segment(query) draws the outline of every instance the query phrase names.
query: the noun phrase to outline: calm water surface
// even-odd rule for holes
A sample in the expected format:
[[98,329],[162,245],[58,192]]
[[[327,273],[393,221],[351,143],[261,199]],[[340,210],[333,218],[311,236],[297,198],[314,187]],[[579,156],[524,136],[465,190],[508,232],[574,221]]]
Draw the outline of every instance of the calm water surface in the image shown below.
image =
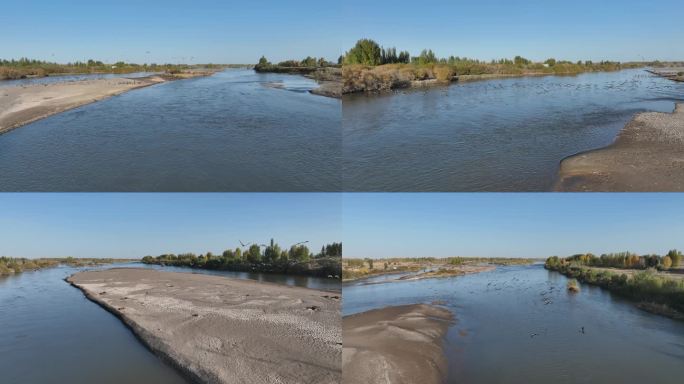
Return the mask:
[[344,189],[350,191],[543,191],[551,189],[556,179],[559,162],[569,155],[610,144],[618,132],[637,112],[646,111],[672,112],[675,101],[684,101],[684,85],[651,75],[642,70],[625,70],[620,72],[559,76],[519,78],[466,83],[426,90],[415,90],[376,95],[354,95],[343,98],[343,165]]
[[334,191],[341,189],[341,100],[313,95],[307,91],[317,86],[314,81],[298,76],[275,74],[258,74],[251,70],[231,69],[206,77],[166,83],[132,91],[103,101],[85,106],[30,124],[0,136],[0,190],[11,191]]
[[[178,373],[148,351],[123,324],[120,320],[85,298],[81,291],[69,285],[62,279],[84,268],[60,267],[33,272],[28,272],[8,277],[0,277],[0,382],[10,384],[60,384],[64,383],[85,384],[97,383],[110,384],[146,384],[153,383],[176,384],[189,384]],[[212,274],[321,289],[339,289],[339,283],[328,279],[226,272],[213,272]],[[164,270],[189,272],[189,269],[165,267]],[[145,267],[141,263],[122,266]],[[197,274],[205,271],[191,270]]]
[[453,278],[379,284],[356,284],[343,286],[343,311],[345,315],[388,306],[442,300],[457,318],[447,335],[446,348],[449,364],[449,383],[642,383],[646,382],[679,383],[684,375],[684,323],[638,310],[634,305],[599,288],[583,285],[579,294],[568,294],[566,290],[567,279],[558,273],[546,271],[542,265],[501,267],[492,272]]

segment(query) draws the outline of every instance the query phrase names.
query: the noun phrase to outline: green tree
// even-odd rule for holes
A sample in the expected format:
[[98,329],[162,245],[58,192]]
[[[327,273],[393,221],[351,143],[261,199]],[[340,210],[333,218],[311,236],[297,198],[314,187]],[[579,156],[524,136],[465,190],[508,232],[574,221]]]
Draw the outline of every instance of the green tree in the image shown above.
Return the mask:
[[344,63],[348,65],[353,64],[358,64],[372,66],[376,66],[382,64],[381,52],[381,48],[375,41],[368,39],[360,39],[350,51],[346,53]]
[[254,244],[249,247],[249,248],[246,255],[246,260],[250,263],[257,263],[261,261],[261,251],[259,246],[255,244]]

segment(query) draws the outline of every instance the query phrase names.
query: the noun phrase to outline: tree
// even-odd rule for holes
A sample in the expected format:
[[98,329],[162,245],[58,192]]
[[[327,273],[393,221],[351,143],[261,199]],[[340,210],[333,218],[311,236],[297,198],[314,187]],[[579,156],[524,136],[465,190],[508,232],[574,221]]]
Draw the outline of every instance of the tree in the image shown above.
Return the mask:
[[275,243],[273,239],[271,239],[269,245],[265,248],[264,253],[264,262],[268,263],[272,263],[276,262],[281,255],[281,250],[279,246]]
[[682,252],[679,251],[675,249],[668,251],[667,257],[670,257],[672,261],[672,266],[676,268],[680,267],[682,262],[683,257]]
[[673,262],[671,257],[667,256],[665,256],[662,260],[661,266],[662,264],[663,269],[668,269],[672,266]]
[[545,63],[546,64],[551,67],[556,65],[556,59],[552,58],[550,58],[546,60]]
[[359,64],[363,65],[374,66],[382,64],[381,52],[381,48],[375,41],[368,39],[360,39],[350,51],[346,53],[344,63],[348,65],[353,64]]
[[432,50],[425,50],[425,48],[417,58],[415,58],[416,63],[420,65],[433,64],[438,62],[439,61],[436,56]]
[[308,261],[310,257],[310,253],[308,248],[304,245],[299,245],[297,246],[292,246],[289,251],[288,258],[295,261],[300,262]]
[[259,60],[259,61],[258,65],[263,66],[270,65],[270,63],[265,56],[262,56]]
[[255,244],[254,244],[249,247],[246,256],[247,261],[251,263],[257,263],[261,261],[261,251],[259,246]]
[[373,269],[373,259],[367,258],[365,259],[369,266],[369,269]]
[[317,62],[316,58],[308,56],[303,60],[302,59],[301,65],[305,67],[315,67],[317,66]]

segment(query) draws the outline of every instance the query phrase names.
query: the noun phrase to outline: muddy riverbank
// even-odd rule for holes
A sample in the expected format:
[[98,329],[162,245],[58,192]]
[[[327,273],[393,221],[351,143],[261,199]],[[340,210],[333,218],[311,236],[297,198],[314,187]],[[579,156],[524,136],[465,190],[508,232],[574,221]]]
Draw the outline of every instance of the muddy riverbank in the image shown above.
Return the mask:
[[205,383],[297,383],[301,382],[338,383],[341,375],[342,337],[340,319],[340,298],[338,293],[205,275],[137,269],[110,269],[103,271],[91,271],[78,273],[68,278],[69,282],[83,291],[87,297],[117,316],[156,354],[168,361],[191,379]]

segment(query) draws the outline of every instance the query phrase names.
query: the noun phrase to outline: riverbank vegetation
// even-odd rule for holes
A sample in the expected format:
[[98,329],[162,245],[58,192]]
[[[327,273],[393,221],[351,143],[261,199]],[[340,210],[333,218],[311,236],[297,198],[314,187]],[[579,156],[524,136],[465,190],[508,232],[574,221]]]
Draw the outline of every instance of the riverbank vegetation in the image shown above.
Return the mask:
[[69,257],[65,258],[44,258],[34,259],[22,258],[0,257],[0,276],[13,274],[28,271],[32,271],[64,265],[75,267],[92,266],[108,264],[120,262],[130,262],[135,260],[127,259],[118,259],[78,258]]
[[672,268],[678,268],[683,266],[684,256],[679,250],[670,250],[666,255],[662,256],[653,254],[651,255],[639,255],[628,252],[613,253],[597,256],[590,253],[584,254],[578,254],[562,259],[555,256],[547,259],[546,263],[553,265],[562,263],[566,263],[584,266],[609,268],[632,269],[636,269],[643,270],[649,268],[655,268],[661,270],[668,270]]
[[341,63],[334,63],[327,61],[324,57],[319,58],[308,56],[302,60],[288,60],[274,64],[269,61],[265,56],[262,56],[254,67],[254,70],[258,72],[294,73],[308,73],[313,72],[322,68],[339,67]]
[[648,65],[656,66],[662,63],[622,63],[610,61],[595,62],[591,61],[578,61],[574,62],[550,58],[542,62],[535,62],[521,56],[486,61],[457,56],[439,57],[430,49],[425,49],[415,56],[406,51],[399,51],[394,47],[386,48],[369,39],[362,39],[342,57],[343,67],[343,93],[381,91],[400,88],[438,84],[447,84],[453,81],[463,81],[513,76],[554,75],[572,75],[587,72],[615,71],[621,69],[642,67]]
[[272,238],[269,244],[247,244],[241,248],[229,249],[220,254],[215,255],[211,252],[197,255],[193,253],[173,254],[166,254],[155,257],[146,255],[142,260],[143,263],[150,264],[176,266],[204,269],[254,272],[275,273],[324,277],[339,277],[341,273],[342,251],[342,243],[334,243],[323,246],[320,252],[316,254],[312,253],[305,244],[292,245],[289,249],[282,249]]
[[[684,279],[678,277],[678,275],[658,272],[658,268],[650,265],[643,268],[631,268],[623,266],[635,266],[640,265],[640,259],[645,263],[653,263],[654,255],[634,257],[635,255],[628,253],[605,255],[603,262],[612,265],[619,265],[624,270],[616,269],[597,269],[588,263],[595,263],[602,258],[585,257],[588,255],[577,255],[566,258],[551,257],[545,262],[545,267],[581,282],[602,287],[622,296],[638,302],[640,307],[663,314],[673,317],[684,317]],[[667,264],[672,254],[679,253],[678,251],[670,251],[669,256],[658,257],[662,264]]]
[[30,77],[43,77],[53,75],[76,74],[92,74],[105,73],[122,74],[138,72],[162,72],[170,74],[176,74],[182,71],[196,67],[200,67],[208,69],[215,69],[222,66],[211,64],[193,66],[182,64],[140,64],[120,62],[109,64],[90,59],[86,62],[78,62],[63,64],[26,58],[22,58],[17,60],[12,59],[10,60],[0,59],[0,80],[14,79],[18,79]]

